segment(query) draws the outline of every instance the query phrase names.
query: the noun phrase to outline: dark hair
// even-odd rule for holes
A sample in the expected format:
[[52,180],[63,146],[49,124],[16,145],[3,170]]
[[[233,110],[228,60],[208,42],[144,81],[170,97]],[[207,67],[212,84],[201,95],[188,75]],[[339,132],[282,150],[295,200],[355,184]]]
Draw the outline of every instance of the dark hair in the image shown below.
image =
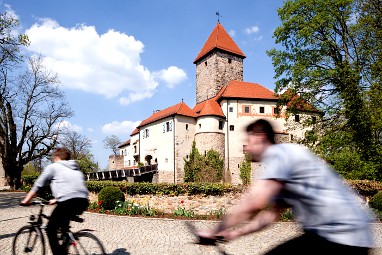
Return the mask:
[[247,126],[246,130],[249,134],[250,132],[255,133],[264,133],[269,141],[270,143],[275,144],[275,134],[272,126],[269,121],[262,119],[260,119],[253,122],[249,125]]
[[71,153],[68,149],[64,147],[59,147],[61,148],[56,148],[53,153],[53,157],[57,157],[56,156],[62,160],[70,160],[71,158]]

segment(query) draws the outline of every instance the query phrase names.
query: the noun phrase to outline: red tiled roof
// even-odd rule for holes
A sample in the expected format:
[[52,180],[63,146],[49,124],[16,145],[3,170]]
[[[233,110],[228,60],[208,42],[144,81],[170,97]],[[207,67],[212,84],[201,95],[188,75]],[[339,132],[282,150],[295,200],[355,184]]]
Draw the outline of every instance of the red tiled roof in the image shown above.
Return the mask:
[[273,91],[270,90],[258,84],[254,83],[253,83],[234,80],[229,82],[226,86],[221,89],[217,96],[218,100],[221,98],[238,98],[259,99],[276,100],[278,99]]
[[117,147],[119,148],[123,147],[129,144],[130,144],[130,139],[126,141]]
[[204,101],[196,105],[193,109],[193,110],[197,115],[197,117],[202,116],[209,116],[213,115],[214,116],[219,116],[225,118],[225,116],[219,104],[217,103],[216,98],[215,96],[214,98]]
[[195,113],[183,102],[177,104],[160,111],[156,112],[148,118],[144,120],[139,124],[138,128],[164,118],[171,116],[175,114],[180,115],[192,117],[196,117]]
[[223,27],[219,22],[214,29],[201,50],[195,59],[193,63],[195,64],[196,62],[208,53],[215,49],[215,48],[229,52],[235,54],[243,58],[247,57],[245,55],[236,44]]
[[136,134],[140,132],[139,131],[138,128],[133,129],[135,130],[129,135],[132,136]]
[[287,100],[287,105],[286,103],[287,108],[294,108],[295,110],[313,112],[320,113],[320,111],[310,104],[304,99],[302,98],[297,94],[296,94],[289,90],[288,90],[280,97]]

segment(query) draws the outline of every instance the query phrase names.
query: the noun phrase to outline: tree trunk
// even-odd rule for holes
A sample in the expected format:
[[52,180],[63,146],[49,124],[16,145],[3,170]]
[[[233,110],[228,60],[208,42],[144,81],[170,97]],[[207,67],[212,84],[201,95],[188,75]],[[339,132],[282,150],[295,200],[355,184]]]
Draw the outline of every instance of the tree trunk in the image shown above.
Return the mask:
[[22,185],[21,173],[23,169],[23,167],[17,166],[10,167],[9,165],[4,165],[4,168],[7,182],[11,189],[16,190],[20,189]]

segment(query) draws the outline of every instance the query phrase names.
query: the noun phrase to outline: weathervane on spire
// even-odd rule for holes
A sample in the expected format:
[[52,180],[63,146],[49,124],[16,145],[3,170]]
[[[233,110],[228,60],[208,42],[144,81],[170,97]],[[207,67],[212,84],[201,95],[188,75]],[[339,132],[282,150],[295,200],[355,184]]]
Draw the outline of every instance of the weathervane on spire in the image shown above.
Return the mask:
[[219,12],[218,10],[216,13],[216,14],[218,17],[218,23],[220,23],[220,17],[222,17]]

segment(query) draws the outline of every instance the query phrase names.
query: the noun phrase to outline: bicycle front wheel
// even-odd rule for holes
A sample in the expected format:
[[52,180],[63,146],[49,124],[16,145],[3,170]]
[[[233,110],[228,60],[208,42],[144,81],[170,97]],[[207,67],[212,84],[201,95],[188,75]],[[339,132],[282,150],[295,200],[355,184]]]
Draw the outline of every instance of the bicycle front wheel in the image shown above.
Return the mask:
[[72,243],[69,244],[68,250],[68,254],[89,255],[106,255],[105,248],[104,248],[102,243],[96,236],[91,233],[87,232],[76,232],[78,233],[74,233],[74,235],[76,242]]
[[38,228],[34,226],[24,226],[17,232],[13,241],[12,252],[13,255],[19,255],[23,254],[34,255],[34,254],[39,255],[45,255],[45,243],[44,238],[39,228]]

